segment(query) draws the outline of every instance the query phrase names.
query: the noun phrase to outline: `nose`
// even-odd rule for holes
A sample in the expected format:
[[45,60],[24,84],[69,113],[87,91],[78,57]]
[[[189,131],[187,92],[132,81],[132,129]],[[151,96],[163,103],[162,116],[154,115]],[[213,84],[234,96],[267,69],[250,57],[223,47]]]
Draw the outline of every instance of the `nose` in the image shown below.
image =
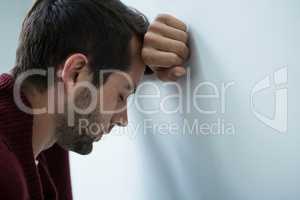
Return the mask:
[[127,109],[123,111],[114,115],[112,121],[112,123],[118,126],[125,127],[128,125],[128,122]]

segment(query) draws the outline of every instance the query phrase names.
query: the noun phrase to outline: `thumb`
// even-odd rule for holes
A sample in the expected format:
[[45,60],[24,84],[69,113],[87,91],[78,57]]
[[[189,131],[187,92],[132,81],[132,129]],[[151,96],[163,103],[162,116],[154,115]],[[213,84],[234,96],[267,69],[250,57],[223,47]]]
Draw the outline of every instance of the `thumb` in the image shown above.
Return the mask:
[[165,81],[175,81],[180,78],[186,74],[186,69],[182,66],[178,66],[174,67],[166,69],[165,68],[163,69],[161,68],[154,70],[160,80]]

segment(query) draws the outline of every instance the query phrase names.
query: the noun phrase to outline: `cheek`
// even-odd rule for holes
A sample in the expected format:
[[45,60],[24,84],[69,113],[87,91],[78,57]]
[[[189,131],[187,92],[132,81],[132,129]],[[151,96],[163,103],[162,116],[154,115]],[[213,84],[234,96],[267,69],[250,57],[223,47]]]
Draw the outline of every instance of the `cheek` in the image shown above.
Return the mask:
[[104,95],[102,98],[100,95],[100,99],[98,103],[98,114],[102,120],[101,121],[105,123],[110,122],[111,119],[114,113],[113,112],[118,109],[119,105],[118,97],[115,95],[110,94],[112,95]]

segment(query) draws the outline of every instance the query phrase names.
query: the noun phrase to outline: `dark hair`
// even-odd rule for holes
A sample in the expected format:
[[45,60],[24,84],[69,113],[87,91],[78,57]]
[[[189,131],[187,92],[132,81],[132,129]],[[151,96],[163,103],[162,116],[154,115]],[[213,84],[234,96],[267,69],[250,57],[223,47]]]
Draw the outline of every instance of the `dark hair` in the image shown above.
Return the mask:
[[[89,60],[89,66],[93,72],[103,69],[111,69],[126,70],[130,63],[130,51],[129,47],[130,41],[134,35],[142,38],[146,32],[149,24],[145,16],[136,10],[128,7],[118,0],[37,0],[27,15],[22,26],[16,58],[16,65],[13,72],[15,79],[23,72],[33,69],[42,69],[46,70],[50,67],[56,67],[64,62],[68,56],[74,53],[81,53],[86,55]],[[47,89],[47,77],[39,76],[31,76],[26,81],[42,91]]]

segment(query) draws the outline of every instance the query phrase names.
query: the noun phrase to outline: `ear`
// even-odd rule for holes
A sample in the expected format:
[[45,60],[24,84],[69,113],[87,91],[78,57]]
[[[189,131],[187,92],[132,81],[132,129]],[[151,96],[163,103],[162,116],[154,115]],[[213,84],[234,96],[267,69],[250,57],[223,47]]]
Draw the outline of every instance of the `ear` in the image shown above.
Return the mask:
[[69,57],[68,58],[65,62],[62,70],[61,75],[63,81],[67,89],[74,87],[76,83],[82,79],[87,78],[88,73],[88,61],[86,56],[82,54],[78,53],[79,54],[74,54]]

